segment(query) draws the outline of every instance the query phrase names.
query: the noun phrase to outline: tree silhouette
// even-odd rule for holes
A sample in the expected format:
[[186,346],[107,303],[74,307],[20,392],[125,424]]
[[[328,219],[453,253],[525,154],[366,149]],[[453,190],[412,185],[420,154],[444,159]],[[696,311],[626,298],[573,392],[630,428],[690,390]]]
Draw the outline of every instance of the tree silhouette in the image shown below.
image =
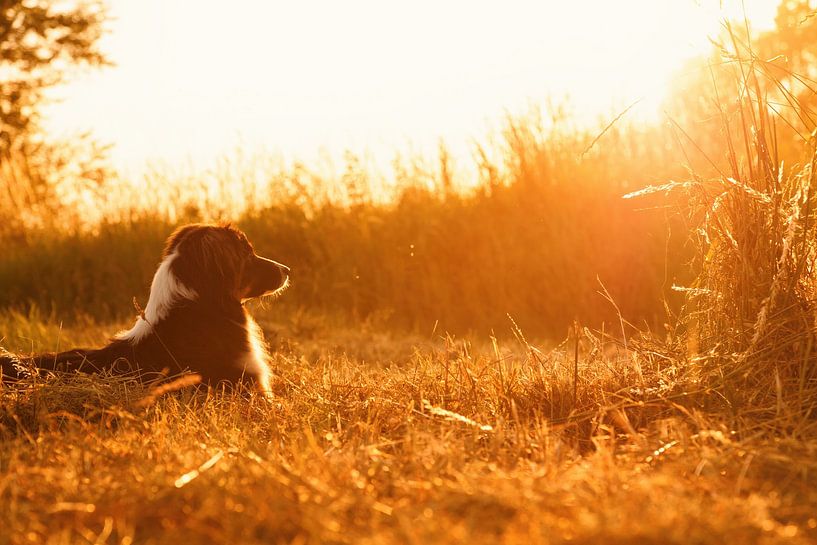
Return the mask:
[[817,8],[812,7],[813,1],[807,0],[783,0],[778,7],[775,19],[775,29],[761,36],[758,40],[758,46],[762,56],[772,57],[778,55],[785,61],[792,72],[813,78],[817,72]]
[[774,112],[774,127],[777,158],[791,164],[802,159],[802,143],[810,139],[817,123],[817,8],[813,7],[816,0],[782,0],[778,6],[774,29],[756,34],[745,21],[725,22],[719,35],[713,38],[714,47],[707,57],[691,61],[678,72],[672,93],[665,106],[679,135],[679,140],[690,149],[689,163],[697,170],[707,171],[707,164],[714,163],[726,170],[730,150],[722,146],[725,133],[738,134],[744,121],[740,112],[755,91],[763,97],[767,107]]
[[44,90],[62,82],[70,71],[80,66],[102,66],[110,63],[98,48],[98,41],[103,32],[105,13],[103,5],[97,0],[58,3],[47,0],[0,0],[0,154],[7,156],[12,149],[23,146],[38,129],[38,110],[44,99]]
[[0,241],[12,238],[24,238],[30,227],[48,228],[76,221],[71,215],[80,214],[71,207],[65,207],[62,195],[77,195],[83,190],[102,191],[104,181],[111,177],[104,149],[86,135],[73,136],[70,140],[60,141],[43,134],[40,125],[40,108],[46,100],[46,89],[65,81],[72,72],[84,67],[99,67],[110,63],[98,48],[106,15],[100,0],[77,0],[73,2],[54,2],[50,0],[0,0]]

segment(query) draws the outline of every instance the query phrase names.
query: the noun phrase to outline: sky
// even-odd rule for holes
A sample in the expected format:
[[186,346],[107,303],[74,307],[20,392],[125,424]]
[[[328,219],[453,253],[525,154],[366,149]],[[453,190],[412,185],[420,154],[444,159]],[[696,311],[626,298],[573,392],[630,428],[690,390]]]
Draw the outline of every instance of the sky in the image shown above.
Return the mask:
[[321,152],[339,153],[348,150],[386,155],[405,148],[422,152],[435,148],[442,137],[456,152],[491,130],[503,115],[569,95],[570,104],[581,120],[610,117],[637,99],[641,101],[630,115],[656,119],[671,76],[685,60],[705,52],[724,14],[735,16],[744,8],[755,28],[771,28],[777,0],[745,0],[745,6],[726,0],[502,0],[416,0],[401,2],[382,0],[231,0],[138,0],[108,0],[110,22],[101,47],[117,66],[79,74],[51,94],[55,102],[46,111],[46,128],[57,137],[90,130],[101,142],[113,144],[111,155],[114,165],[124,172],[139,175],[151,164],[206,166],[240,146],[245,150],[274,152],[290,160],[309,160]]

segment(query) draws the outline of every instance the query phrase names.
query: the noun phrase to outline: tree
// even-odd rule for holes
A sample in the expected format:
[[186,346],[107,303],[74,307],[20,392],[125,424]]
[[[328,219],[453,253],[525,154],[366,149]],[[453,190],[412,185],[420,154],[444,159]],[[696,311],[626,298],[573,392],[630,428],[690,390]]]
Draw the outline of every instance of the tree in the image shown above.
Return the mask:
[[102,66],[110,63],[98,48],[98,41],[102,34],[105,12],[103,5],[97,0],[57,3],[47,0],[0,0],[0,154],[8,156],[11,150],[24,145],[38,129],[38,107],[43,103],[45,90],[64,81],[70,70],[80,66]]
[[710,161],[719,165],[721,171],[729,171],[729,157],[742,154],[743,145],[739,142],[732,150],[723,146],[724,136],[740,135],[746,121],[740,111],[748,106],[747,101],[761,97],[772,114],[776,159],[790,166],[802,159],[803,142],[810,140],[817,124],[817,13],[814,0],[781,0],[777,9],[775,28],[756,34],[745,21],[725,22],[720,34],[712,39],[715,46],[707,56],[690,62],[679,72],[666,106],[683,144],[689,148],[690,162],[696,172],[707,172]]
[[775,19],[775,30],[765,34],[758,39],[758,46],[761,56],[771,58],[780,56],[790,71],[813,79],[817,70],[817,7],[813,7],[815,0],[783,0],[778,7]]
[[72,71],[82,67],[100,67],[110,63],[97,46],[107,16],[100,0],[77,0],[73,2],[54,2],[50,0],[0,0],[0,241],[25,238],[29,227],[50,227],[56,225],[78,225],[78,221],[70,216],[71,207],[64,206],[64,194],[78,195],[82,190],[102,189],[102,184],[110,175],[104,148],[84,134],[63,143],[41,134],[39,112],[47,89],[65,81]]

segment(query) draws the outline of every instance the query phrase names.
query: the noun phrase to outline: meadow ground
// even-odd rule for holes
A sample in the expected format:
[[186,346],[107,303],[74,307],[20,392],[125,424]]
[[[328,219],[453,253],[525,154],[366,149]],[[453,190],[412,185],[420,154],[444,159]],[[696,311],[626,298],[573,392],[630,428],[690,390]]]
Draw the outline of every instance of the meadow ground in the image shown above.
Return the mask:
[[[2,391],[0,414],[0,543],[812,543],[817,542],[817,444],[814,421],[793,420],[785,432],[787,407],[778,407],[776,420],[722,410],[717,389],[695,388],[691,370],[652,340],[632,336],[627,349],[588,330],[563,342],[550,348],[526,341],[519,330],[507,340],[398,335],[364,323],[344,326],[301,315],[284,318],[262,309],[260,321],[275,352],[275,402],[271,404],[257,396],[179,388],[167,393],[116,377],[59,376]],[[3,341],[13,351],[99,343],[124,324],[79,323],[65,328],[52,318],[3,313],[2,330],[16,332]]]

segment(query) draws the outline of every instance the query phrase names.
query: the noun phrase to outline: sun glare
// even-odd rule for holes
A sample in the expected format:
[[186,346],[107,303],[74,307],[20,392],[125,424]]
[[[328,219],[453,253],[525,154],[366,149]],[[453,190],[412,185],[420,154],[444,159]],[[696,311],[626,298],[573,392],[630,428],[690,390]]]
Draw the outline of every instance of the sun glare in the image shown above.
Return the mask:
[[[118,167],[138,173],[150,162],[208,164],[237,146],[278,151],[287,157],[312,158],[321,148],[335,152],[365,149],[387,155],[408,145],[423,152],[445,139],[456,153],[464,153],[471,138],[482,136],[498,117],[548,100],[567,101],[579,121],[595,122],[638,100],[631,116],[655,120],[671,76],[685,60],[705,51],[723,16],[737,17],[745,8],[714,0],[659,2],[652,0],[573,2],[438,2],[423,0],[399,5],[372,0],[281,2],[238,1],[229,4],[208,0],[197,3],[195,11],[182,1],[146,0],[141,2],[109,1],[113,21],[102,45],[117,66],[82,76],[54,92],[58,102],[48,111],[48,126],[54,133],[89,130],[102,141],[114,143],[113,158]],[[756,27],[771,27],[775,0],[748,2],[744,11]]]

